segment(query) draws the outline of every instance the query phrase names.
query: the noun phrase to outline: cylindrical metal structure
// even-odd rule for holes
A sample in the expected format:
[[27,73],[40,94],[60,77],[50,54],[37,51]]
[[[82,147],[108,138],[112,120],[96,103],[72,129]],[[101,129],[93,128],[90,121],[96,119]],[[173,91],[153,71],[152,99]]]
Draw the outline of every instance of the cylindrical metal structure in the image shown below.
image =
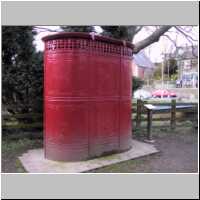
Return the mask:
[[73,161],[84,160],[116,152],[124,151],[131,148],[131,108],[132,74],[131,70],[132,54],[133,45],[127,42],[90,34],[86,33],[58,33],[58,34],[47,36],[42,39],[45,43],[44,64],[44,143],[45,157],[48,159],[62,161]]

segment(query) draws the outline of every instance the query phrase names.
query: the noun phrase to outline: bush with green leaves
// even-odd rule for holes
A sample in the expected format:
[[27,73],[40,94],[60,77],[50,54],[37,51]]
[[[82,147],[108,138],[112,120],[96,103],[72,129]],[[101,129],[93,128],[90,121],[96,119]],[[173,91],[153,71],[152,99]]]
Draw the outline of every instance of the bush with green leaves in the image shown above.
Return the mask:
[[13,114],[35,112],[42,112],[42,104],[43,82],[43,55],[41,52],[37,52],[33,43],[36,32],[33,31],[33,27],[29,26],[3,26],[2,29],[2,101],[3,105],[9,112]]
[[135,91],[141,88],[142,88],[143,84],[144,86],[144,81],[141,79],[137,77],[133,76],[132,79],[132,93],[134,94]]

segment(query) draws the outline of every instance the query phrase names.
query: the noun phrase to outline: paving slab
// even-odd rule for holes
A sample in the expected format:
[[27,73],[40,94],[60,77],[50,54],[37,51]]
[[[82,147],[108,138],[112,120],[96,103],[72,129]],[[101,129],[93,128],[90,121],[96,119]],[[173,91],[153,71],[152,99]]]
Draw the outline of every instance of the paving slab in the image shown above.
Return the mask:
[[19,157],[19,159],[26,170],[27,172],[32,173],[79,173],[84,172],[109,165],[137,158],[155,153],[159,152],[154,146],[153,144],[148,144],[140,141],[134,140],[132,140],[132,148],[128,151],[121,153],[114,154],[93,159],[85,161],[71,162],[64,162],[48,160],[49,159],[44,158],[44,150],[42,149],[34,149],[30,150]]

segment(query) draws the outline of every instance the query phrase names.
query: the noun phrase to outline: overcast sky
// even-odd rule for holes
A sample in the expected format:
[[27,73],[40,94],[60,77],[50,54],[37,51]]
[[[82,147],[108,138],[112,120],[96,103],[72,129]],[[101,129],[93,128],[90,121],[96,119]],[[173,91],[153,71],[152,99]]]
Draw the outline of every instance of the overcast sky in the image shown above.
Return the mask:
[[[163,53],[173,51],[174,47],[173,43],[166,37],[161,37],[159,41],[159,42],[154,43],[148,47],[144,49],[146,54],[150,59],[153,62],[160,62],[162,61]],[[182,34],[177,34],[176,30],[172,27],[169,32],[167,34],[171,39],[175,41],[175,39],[178,46],[182,46],[191,45],[185,38]],[[136,35],[133,41],[133,43],[135,43],[145,38],[153,31],[155,27],[151,26],[146,26]],[[43,37],[47,35],[54,34],[54,32],[45,31],[37,34],[34,42],[38,51],[43,51],[44,49],[44,45],[41,39]],[[198,27],[194,27],[190,33],[194,38],[198,38],[199,32]],[[53,30],[60,30],[60,26],[39,26],[42,27],[47,28]],[[97,31],[101,32],[101,27],[100,29],[98,26],[96,27]]]

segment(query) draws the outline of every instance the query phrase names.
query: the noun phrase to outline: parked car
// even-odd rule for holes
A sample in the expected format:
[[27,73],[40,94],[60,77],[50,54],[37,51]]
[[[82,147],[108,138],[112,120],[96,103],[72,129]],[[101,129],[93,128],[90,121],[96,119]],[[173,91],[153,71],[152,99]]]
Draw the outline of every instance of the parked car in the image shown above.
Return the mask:
[[156,98],[167,97],[176,97],[177,96],[175,92],[172,92],[166,89],[161,89],[157,90],[153,92],[152,93],[152,97]]
[[152,97],[151,93],[148,91],[141,89],[140,89],[134,92],[134,98],[139,99],[148,99]]

